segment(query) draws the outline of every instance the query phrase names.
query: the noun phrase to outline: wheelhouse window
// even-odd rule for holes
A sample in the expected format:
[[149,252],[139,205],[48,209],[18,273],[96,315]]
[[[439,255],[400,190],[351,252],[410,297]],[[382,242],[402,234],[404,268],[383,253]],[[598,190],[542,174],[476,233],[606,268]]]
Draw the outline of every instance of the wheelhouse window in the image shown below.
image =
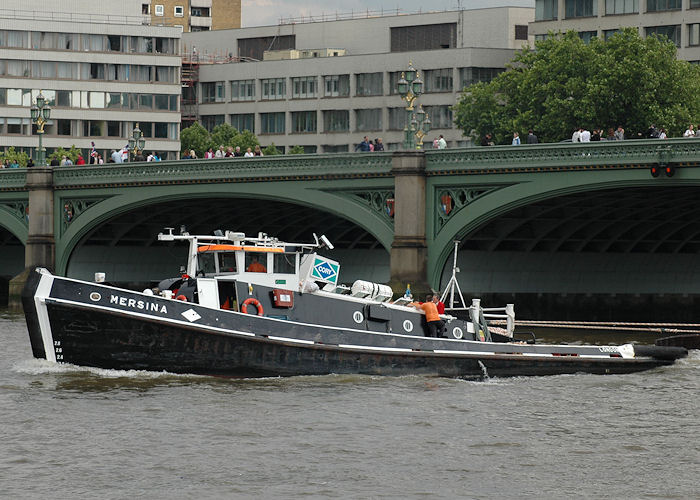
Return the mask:
[[246,272],[254,272],[267,273],[267,253],[261,252],[245,252],[245,260]]
[[296,253],[275,253],[273,259],[273,272],[280,274],[296,274]]

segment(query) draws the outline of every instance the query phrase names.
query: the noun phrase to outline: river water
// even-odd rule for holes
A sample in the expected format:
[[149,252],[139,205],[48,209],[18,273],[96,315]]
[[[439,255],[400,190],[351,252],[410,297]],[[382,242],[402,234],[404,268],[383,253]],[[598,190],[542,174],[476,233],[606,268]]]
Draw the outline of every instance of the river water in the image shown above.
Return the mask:
[[104,499],[333,498],[486,498],[625,498],[687,499],[700,497],[700,355],[697,351],[676,365],[638,374],[607,376],[580,375],[486,380],[481,382],[415,377],[334,376],[236,380],[157,373],[108,371],[53,364],[33,359],[23,317],[1,315],[0,328],[0,498]]

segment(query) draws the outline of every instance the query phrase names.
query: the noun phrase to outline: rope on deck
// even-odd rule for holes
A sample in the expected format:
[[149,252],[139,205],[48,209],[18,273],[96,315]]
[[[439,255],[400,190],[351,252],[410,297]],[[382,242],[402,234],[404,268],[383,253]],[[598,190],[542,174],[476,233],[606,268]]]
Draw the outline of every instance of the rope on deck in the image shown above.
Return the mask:
[[[598,330],[632,331],[639,332],[647,332],[665,334],[690,333],[700,333],[700,324],[672,323],[651,323],[629,322],[586,322],[564,321],[555,321],[519,320],[515,320],[515,326],[527,326],[545,328],[593,329]],[[504,320],[492,320],[488,324],[505,324]],[[675,327],[685,327],[683,328],[673,328]]]

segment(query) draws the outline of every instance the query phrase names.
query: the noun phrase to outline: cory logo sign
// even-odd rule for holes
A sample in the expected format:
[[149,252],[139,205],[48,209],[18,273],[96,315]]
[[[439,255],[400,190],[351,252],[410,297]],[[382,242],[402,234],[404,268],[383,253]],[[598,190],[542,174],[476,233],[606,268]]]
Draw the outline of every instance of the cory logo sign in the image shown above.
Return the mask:
[[338,276],[338,266],[331,263],[327,261],[316,258],[313,266],[311,276],[314,278],[335,284],[337,280]]

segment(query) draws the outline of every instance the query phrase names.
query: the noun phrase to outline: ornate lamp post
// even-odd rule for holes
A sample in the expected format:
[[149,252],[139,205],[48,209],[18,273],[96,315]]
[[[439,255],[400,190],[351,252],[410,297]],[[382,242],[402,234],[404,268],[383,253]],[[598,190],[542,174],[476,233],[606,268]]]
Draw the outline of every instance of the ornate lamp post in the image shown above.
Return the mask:
[[[422,108],[422,105],[419,105],[418,110],[414,113],[412,121],[412,127],[416,129],[415,135],[418,139],[416,149],[422,149],[423,145],[423,139],[430,130],[432,124],[428,115]],[[415,127],[413,127],[414,121],[415,123]]]
[[[406,101],[406,126],[404,129],[404,148],[410,150],[417,148],[415,138],[419,137],[418,148],[422,147],[422,139],[429,130],[430,121],[426,114],[420,108],[419,113],[423,113],[418,117],[414,115],[414,103],[419,96],[423,93],[424,84],[418,72],[409,60],[409,68],[401,73],[401,77],[397,83],[397,90],[402,99]],[[424,129],[426,122],[429,129]]]
[[32,105],[30,109],[30,114],[32,121],[37,125],[37,132],[39,139],[39,145],[37,157],[38,166],[45,166],[45,151],[42,144],[42,139],[44,132],[44,127],[50,118],[51,109],[42,93],[41,90],[36,98],[35,104]]
[[137,122],[132,132],[132,136],[128,139],[129,149],[133,151],[134,157],[138,156],[139,152],[145,148],[145,140],[142,135],[142,131],[139,129],[139,125]]

